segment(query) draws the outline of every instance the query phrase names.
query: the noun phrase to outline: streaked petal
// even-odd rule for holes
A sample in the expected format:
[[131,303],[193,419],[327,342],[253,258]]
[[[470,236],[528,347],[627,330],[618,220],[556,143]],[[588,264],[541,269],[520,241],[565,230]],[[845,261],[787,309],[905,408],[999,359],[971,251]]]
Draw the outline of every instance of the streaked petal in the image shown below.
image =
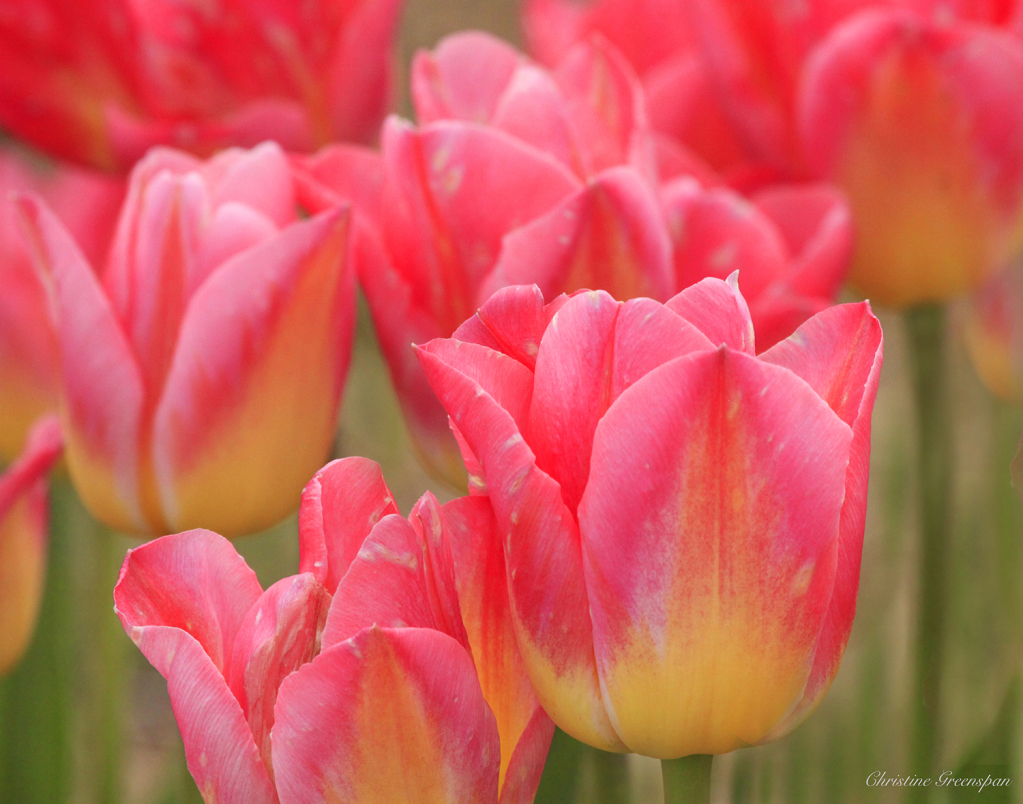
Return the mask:
[[674,292],[675,280],[670,253],[671,248],[656,199],[643,178],[634,169],[616,168],[600,174],[582,190],[564,201],[542,217],[510,233],[504,238],[500,259],[481,289],[479,297],[483,301],[501,286],[537,283],[546,298],[583,289],[605,290],[620,301],[646,295],[665,301]]
[[379,465],[365,458],[351,457],[332,461],[315,474],[303,490],[299,515],[300,571],[312,573],[332,595],[373,527],[386,515],[399,513],[395,501],[383,478]]
[[234,536],[268,527],[298,506],[301,487],[324,462],[332,442],[340,394],[348,363],[354,327],[354,276],[345,255],[347,216],[339,209],[287,228],[280,236],[240,255],[220,267],[189,301],[165,390],[153,419],[153,461],[167,530],[202,522]]
[[630,750],[661,758],[724,752],[762,740],[799,699],[805,685],[832,589],[851,432],[808,386],[788,372],[726,347],[673,360],[648,374],[619,397],[598,425],[594,438],[590,480],[578,512],[601,688],[617,733]]
[[0,677],[20,659],[32,637],[44,586],[48,536],[47,475],[63,451],[63,442],[58,421],[50,415],[37,423],[27,437],[24,452],[0,478]]
[[705,279],[685,289],[667,302],[665,306],[691,323],[706,335],[714,345],[724,345],[751,355],[755,353],[754,330],[748,306],[738,289],[737,277],[733,273],[726,282],[712,278]]
[[469,656],[456,641],[439,632],[423,629],[369,629],[325,652],[284,681],[279,694],[273,736],[275,773],[282,804],[312,804],[338,802],[391,804],[400,801],[416,801],[425,804],[496,804],[498,793],[498,739],[493,717],[483,700]]
[[18,203],[33,258],[51,287],[52,301],[59,341],[62,382],[61,420],[66,441],[68,466],[79,494],[92,514],[112,527],[131,531],[147,529],[139,489],[139,444],[144,393],[143,381],[130,346],[93,271],[59,221],[38,200],[23,196]]

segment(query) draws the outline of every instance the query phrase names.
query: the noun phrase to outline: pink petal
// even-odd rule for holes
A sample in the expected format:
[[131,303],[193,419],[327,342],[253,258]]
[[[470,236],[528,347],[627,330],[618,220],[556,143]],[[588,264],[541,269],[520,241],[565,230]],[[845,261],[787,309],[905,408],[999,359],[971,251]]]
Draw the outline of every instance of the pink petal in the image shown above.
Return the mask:
[[669,242],[657,202],[647,184],[636,171],[626,168],[615,168],[600,174],[583,189],[541,217],[506,236],[499,261],[481,289],[479,299],[487,299],[498,287],[537,283],[546,298],[583,289],[602,289],[620,300],[648,296],[664,300],[671,296],[675,285]]
[[395,501],[383,478],[379,465],[365,458],[350,457],[333,461],[316,473],[303,490],[299,514],[300,570],[313,574],[329,593],[333,594],[371,530],[386,515],[399,513]]
[[249,150],[243,151],[232,149],[222,152],[204,165],[201,172],[211,187],[211,203],[214,209],[228,202],[240,203],[263,214],[279,227],[283,227],[295,220],[295,198],[290,166],[287,157],[275,142],[266,142]]
[[528,677],[525,665],[516,643],[507,583],[504,553],[488,499],[478,498],[458,498],[442,508],[445,541],[450,551],[462,620],[484,698],[495,715],[501,746],[501,804],[531,804],[536,793],[554,728],[553,723],[541,708]]
[[226,539],[207,530],[194,530],[160,538],[129,551],[123,565],[114,595],[117,612],[127,631],[154,626],[164,626],[185,632],[194,639],[221,673],[228,671],[236,636],[247,613],[260,597],[262,590],[255,575]]
[[241,707],[268,773],[273,778],[270,737],[278,689],[284,678],[312,659],[320,650],[320,639],[330,602],[330,595],[311,574],[304,573],[280,580],[268,589],[250,608],[235,638],[229,670],[224,676],[232,693]]
[[484,124],[489,123],[516,69],[524,60],[520,54],[501,40],[482,32],[470,31],[445,37],[433,51],[421,51],[413,58],[411,78],[412,95],[418,121],[422,126],[438,120],[455,119]]
[[32,638],[44,586],[49,523],[46,475],[56,463],[63,451],[63,440],[57,418],[49,415],[36,423],[27,437],[24,452],[0,477],[0,678],[20,659]]
[[163,514],[170,529],[204,521],[229,534],[251,533],[274,523],[298,506],[301,488],[327,457],[333,438],[340,395],[349,360],[354,323],[354,276],[346,257],[347,215],[339,209],[287,227],[279,236],[241,254],[219,268],[189,301],[166,386],[153,420],[153,457]]
[[544,708],[563,729],[591,744],[621,749],[601,704],[593,660],[588,604],[582,582],[581,556],[578,546],[578,533],[572,512],[565,506],[558,484],[536,467],[535,459],[511,417],[486,391],[460,370],[457,349],[444,348],[447,360],[434,353],[440,342],[436,341],[416,349],[429,381],[483,469],[499,529],[506,546],[507,570],[516,633],[532,683]]
[[621,395],[601,420],[594,437],[590,479],[578,511],[601,689],[617,733],[630,750],[661,758],[724,752],[762,740],[801,696],[831,593],[851,432],[805,384],[786,371],[725,347],[676,359],[651,372]]
[[282,804],[314,804],[335,801],[418,801],[427,804],[496,804],[498,793],[498,739],[493,717],[483,700],[470,658],[453,638],[427,629],[370,629],[320,654],[317,658],[284,681],[279,694],[273,733],[274,765]]
[[812,669],[800,704],[777,729],[776,737],[786,733],[800,723],[818,704],[835,676],[850,633],[855,612],[865,520],[870,448],[871,417],[883,358],[883,336],[879,323],[866,303],[829,308],[808,321],[791,337],[764,353],[761,360],[784,366],[805,380],[852,429],[853,437],[845,483],[845,499],[842,508],[836,578],[827,616],[818,641]]
[[291,163],[297,203],[313,214],[349,202],[358,214],[366,214],[371,221],[378,221],[381,213],[384,170],[381,156],[377,151],[335,142],[311,156],[291,155]]
[[479,344],[503,353],[517,360],[530,370],[534,370],[540,342],[553,313],[548,315],[540,289],[535,286],[510,286],[498,290],[487,299],[472,318],[466,320],[455,332],[453,337],[462,342]]
[[665,306],[697,327],[716,345],[727,345],[736,350],[755,355],[754,332],[748,306],[738,289],[737,279],[734,274],[725,282],[712,278],[703,280],[687,288],[668,301]]
[[32,255],[43,276],[51,285],[51,296],[60,346],[60,364],[63,383],[62,422],[67,445],[68,466],[79,494],[91,512],[109,525],[131,531],[145,529],[148,512],[142,511],[138,483],[141,417],[145,390],[131,348],[96,277],[61,224],[39,201],[24,196],[17,201]]
[[707,277],[725,279],[734,271],[739,270],[739,283],[744,296],[752,300],[788,272],[790,253],[781,235],[769,219],[741,196],[722,187],[704,191],[698,190],[690,180],[671,184],[662,193],[662,201],[674,243],[674,257],[677,287],[685,288]]

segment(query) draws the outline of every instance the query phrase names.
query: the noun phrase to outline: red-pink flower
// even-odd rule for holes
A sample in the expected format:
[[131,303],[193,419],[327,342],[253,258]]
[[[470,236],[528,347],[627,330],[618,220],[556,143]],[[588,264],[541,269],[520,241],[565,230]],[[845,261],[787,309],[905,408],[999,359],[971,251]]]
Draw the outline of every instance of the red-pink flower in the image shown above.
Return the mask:
[[156,150],[136,167],[105,270],[100,280],[54,215],[37,198],[20,201],[27,237],[49,283],[59,345],[61,408],[70,473],[82,499],[95,517],[121,530],[156,534],[203,522],[233,535],[265,528],[295,508],[304,482],[329,455],[350,351],[354,318],[354,277],[347,260],[347,212],[337,207],[306,221],[296,218],[293,183],[287,159],[276,145],[266,144],[250,151],[230,150],[207,162],[171,150]]
[[165,0],[136,3],[121,0],[69,3],[58,0],[19,0],[0,11],[0,125],[52,153],[107,169],[127,170],[154,144],[172,145],[205,155],[231,145],[253,146],[269,138],[290,149],[310,151],[336,139],[372,141],[391,102],[393,46],[402,0],[314,0],[304,3],[221,0],[214,4],[186,4]]
[[[596,39],[576,46],[554,71],[546,71],[504,44],[480,33],[447,38],[433,53],[419,53],[413,67],[413,95],[422,125],[417,128],[392,119],[385,127],[380,165],[374,173],[371,155],[349,148],[329,149],[314,158],[299,159],[304,201],[314,209],[350,197],[365,214],[356,222],[355,253],[377,332],[413,436],[425,461],[445,477],[458,477],[461,464],[444,415],[428,386],[409,345],[448,336],[501,286],[536,283],[547,299],[583,288],[600,288],[623,300],[645,295],[662,301],[695,280],[741,268],[742,287],[753,300],[758,326],[763,316],[765,342],[789,335],[799,323],[833,298],[846,267],[850,233],[843,199],[824,188],[778,190],[751,216],[751,206],[724,190],[706,190],[679,162],[672,162],[671,181],[661,189],[645,108],[642,89],[627,62],[607,43]],[[727,197],[722,214],[700,215],[697,211]],[[733,255],[726,268],[713,254]],[[773,251],[748,245],[767,240]]]
[[620,303],[600,291],[559,298],[546,306],[536,288],[507,288],[494,296],[448,340],[436,340],[418,351],[427,374],[458,431],[475,492],[488,494],[505,554],[512,614],[519,645],[538,697],[557,725],[591,745],[663,757],[722,752],[776,738],[800,723],[819,702],[837,671],[854,615],[865,514],[870,419],[882,358],[882,332],[867,303],[832,307],[807,321],[795,334],[757,357],[749,313],[733,282],[707,278],[662,305],[646,298]]
[[814,176],[835,181],[849,196],[859,237],[850,280],[877,301],[900,306],[944,299],[973,289],[1017,251],[1023,241],[1023,44],[1009,27],[1012,4],[920,0],[902,5],[882,0],[832,0],[802,5],[796,12],[784,2],[746,3],[735,0],[700,0],[692,5],[693,20],[709,71],[722,96],[722,104],[747,147],[747,157],[783,175]]
[[62,454],[62,441],[59,426],[55,418],[49,417],[40,421],[29,434],[24,452],[0,479],[0,676],[7,672],[20,658],[31,639],[43,591],[48,539],[48,523],[46,475]]
[[20,149],[0,147],[0,464],[12,460],[21,451],[25,436],[32,422],[45,412],[56,410],[58,378],[55,340],[47,311],[45,290],[34,269],[17,224],[15,208],[7,199],[11,192],[35,192],[43,197],[64,223],[89,259],[100,260],[105,256],[124,194],[123,182],[83,170],[45,163]]
[[327,465],[306,487],[300,513],[301,572],[262,591],[255,577],[229,543],[208,530],[163,537],[128,553],[115,593],[116,608],[127,632],[167,681],[191,771],[206,800],[232,804],[312,804],[339,800],[487,804],[527,804],[533,799],[553,728],[528,685],[511,631],[503,579],[503,554],[491,546],[492,513],[484,500],[464,498],[441,507],[431,495],[423,496],[408,520],[400,517],[376,464],[353,457]]

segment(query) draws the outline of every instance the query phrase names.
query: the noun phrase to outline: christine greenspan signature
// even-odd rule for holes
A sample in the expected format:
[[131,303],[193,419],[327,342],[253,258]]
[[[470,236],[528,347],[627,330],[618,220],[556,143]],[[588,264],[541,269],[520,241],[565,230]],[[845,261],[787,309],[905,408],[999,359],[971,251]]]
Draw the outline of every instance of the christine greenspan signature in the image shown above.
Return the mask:
[[876,771],[867,776],[866,783],[868,787],[940,787],[977,788],[978,793],[982,791],[987,787],[1006,787],[1012,784],[1012,779],[1005,777],[995,777],[989,774],[983,777],[956,776],[952,771],[946,771],[936,778],[913,775],[902,776],[894,775],[889,775],[884,771]]

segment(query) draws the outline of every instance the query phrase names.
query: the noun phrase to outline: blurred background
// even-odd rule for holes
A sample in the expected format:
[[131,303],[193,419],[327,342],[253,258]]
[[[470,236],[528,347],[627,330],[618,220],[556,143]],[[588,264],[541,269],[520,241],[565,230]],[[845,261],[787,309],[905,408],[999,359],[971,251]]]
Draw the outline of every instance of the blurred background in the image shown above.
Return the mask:
[[[55,481],[52,505],[57,537],[72,540],[51,565],[40,623],[25,662],[0,684],[0,803],[22,802],[18,780],[33,773],[54,778],[53,801],[64,800],[58,779],[69,778],[72,803],[168,804],[201,800],[184,766],[183,752],[163,679],[127,639],[111,608],[111,593],[125,551],[137,542],[103,532],[82,509],[66,480]],[[900,315],[878,310],[885,332],[885,362],[874,418],[870,497],[857,618],[838,679],[818,711],[789,737],[767,746],[740,750],[715,760],[713,792],[715,802],[891,802],[905,799],[902,789],[867,786],[869,774],[908,775],[913,700],[913,640],[917,619],[916,433],[904,321]],[[1020,508],[1009,482],[1009,467],[1023,423],[1021,408],[996,400],[977,379],[956,333],[961,316],[954,315],[948,353],[954,445],[953,544],[946,594],[949,604],[940,709],[946,714],[938,744],[943,767],[960,775],[979,773],[1014,778],[1010,788],[983,791],[983,801],[1023,802],[1023,698],[1019,679],[1023,652],[1023,546]],[[427,476],[415,459],[364,303],[336,446],[336,455],[363,455],[379,462],[404,514],[427,488],[443,500],[456,495]],[[401,114],[408,116],[407,66],[417,49],[433,47],[445,34],[476,27],[522,44],[515,0],[407,0],[400,42]],[[269,531],[234,542],[266,587],[299,567],[295,518]],[[553,757],[537,801],[600,802],[607,792],[596,769],[584,756],[574,783],[557,776],[574,773],[571,746]],[[661,799],[659,763],[630,756],[627,778],[633,801],[653,804]],[[67,699],[39,700],[22,694],[27,682],[64,681],[54,687],[69,691]],[[123,677],[103,676],[99,655],[124,652]],[[123,740],[105,702],[110,696],[124,700]],[[52,722],[70,717],[67,744],[52,743]],[[974,800],[977,792],[942,793],[949,801]],[[58,624],[60,611],[74,611],[77,622]]]

